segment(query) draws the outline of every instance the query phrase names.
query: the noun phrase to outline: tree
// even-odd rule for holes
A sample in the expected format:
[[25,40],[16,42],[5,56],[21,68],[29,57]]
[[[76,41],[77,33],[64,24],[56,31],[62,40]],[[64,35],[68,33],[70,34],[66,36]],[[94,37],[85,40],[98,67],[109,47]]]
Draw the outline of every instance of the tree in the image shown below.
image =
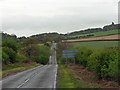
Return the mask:
[[32,38],[32,40],[30,37],[29,39],[26,39],[25,42],[24,40],[22,44],[21,42],[21,50],[20,50],[22,54],[29,58],[29,59],[38,63],[44,64],[48,64],[47,63],[49,60],[50,52],[50,48],[46,46],[39,46],[37,42],[37,40]]
[[38,44],[38,41],[36,39],[32,38],[27,38],[29,39],[24,40],[21,44],[22,47],[25,47],[30,46],[34,44]]
[[21,44],[21,50],[20,50],[22,54],[31,59],[32,59],[33,56],[37,56],[39,53],[38,45],[38,41],[37,40],[33,38],[31,38],[24,40]]
[[[16,62],[16,58],[17,54],[13,49],[6,47],[2,47],[2,57],[3,61],[8,62],[15,63]],[[8,60],[8,58],[9,58],[9,59]]]
[[2,61],[5,65],[6,64],[9,62],[9,58],[8,54],[7,54],[4,52],[2,52]]
[[6,39],[8,40],[3,41],[2,45],[3,47],[7,47],[13,49],[17,54],[18,48],[18,44],[14,41],[10,39]]
[[44,43],[48,42],[52,42],[54,40],[48,35],[44,37],[43,42]]

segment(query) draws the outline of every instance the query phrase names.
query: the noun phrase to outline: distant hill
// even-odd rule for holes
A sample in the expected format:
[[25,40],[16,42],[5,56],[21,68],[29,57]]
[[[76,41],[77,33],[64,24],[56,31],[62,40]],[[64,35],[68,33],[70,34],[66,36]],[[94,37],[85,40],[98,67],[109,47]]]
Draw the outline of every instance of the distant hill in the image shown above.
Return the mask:
[[30,38],[34,38],[41,42],[43,42],[47,40],[50,41],[54,41],[58,42],[65,38],[64,34],[60,34],[56,32],[52,32],[54,33],[46,33],[34,35],[30,36]]
[[26,37],[24,36],[19,38],[14,34],[11,35],[6,33],[2,33],[2,41],[7,40],[5,39],[10,39],[14,40],[19,43],[20,42],[26,39]]
[[[45,33],[29,36],[31,37],[24,37],[26,36],[20,37],[19,38],[15,35],[14,34],[10,35],[6,33],[2,33],[2,39],[4,40],[8,39],[12,39],[19,43],[20,42],[21,42],[28,38],[34,38],[40,42],[42,43],[43,42],[48,41],[46,40],[50,41],[54,41],[58,42],[64,39],[71,39],[71,37],[75,39],[78,38],[86,38],[86,35],[88,37],[92,37],[95,35],[92,33],[107,31],[113,30],[120,29],[120,24],[116,24],[112,23],[111,25],[107,25],[102,28],[93,28],[84,30],[76,31],[72,32],[68,34],[60,34],[56,32],[50,33]],[[78,37],[74,37],[74,35],[81,35]],[[114,32],[115,34],[115,31]],[[82,35],[84,36],[81,36]]]
[[28,38],[34,38],[40,42],[41,43],[47,41],[56,41],[57,42],[62,40],[63,38],[64,40],[64,34],[59,34],[55,32],[53,33],[45,33],[41,34],[33,35],[29,37],[24,37],[26,36],[21,37],[17,37],[17,36],[13,34],[11,35],[6,33],[2,33],[2,41],[7,40],[5,39],[10,39],[14,40],[19,43],[23,41]]
[[84,30],[76,31],[72,32],[68,34],[65,34],[70,36],[74,35],[87,34],[98,32],[107,31],[116,29],[120,29],[120,24],[116,24],[112,23],[111,25],[107,25],[102,28],[93,28]]

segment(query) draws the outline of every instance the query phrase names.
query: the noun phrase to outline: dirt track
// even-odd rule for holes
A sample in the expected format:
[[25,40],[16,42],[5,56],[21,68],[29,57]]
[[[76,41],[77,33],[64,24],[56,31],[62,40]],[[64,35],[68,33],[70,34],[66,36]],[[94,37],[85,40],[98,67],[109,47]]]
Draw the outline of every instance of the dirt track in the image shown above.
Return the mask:
[[97,37],[89,38],[79,39],[67,40],[62,40],[62,42],[70,42],[81,41],[85,41],[98,40],[106,40],[119,39],[118,37],[120,37],[120,34],[116,35],[112,35],[108,36]]

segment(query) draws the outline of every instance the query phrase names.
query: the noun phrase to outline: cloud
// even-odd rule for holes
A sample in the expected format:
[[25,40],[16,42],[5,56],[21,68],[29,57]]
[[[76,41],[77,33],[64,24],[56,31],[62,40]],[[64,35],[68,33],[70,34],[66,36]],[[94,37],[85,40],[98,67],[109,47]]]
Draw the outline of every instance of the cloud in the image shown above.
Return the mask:
[[3,0],[5,1],[0,1],[1,2],[2,10],[3,17],[2,18],[3,22],[2,23],[3,30],[8,33],[14,33],[18,35],[19,36],[21,36],[26,35],[24,36],[29,36],[33,34],[47,32],[51,32],[55,31],[60,33],[64,33],[69,32],[76,30],[81,30],[86,28],[95,27],[101,27],[114,21],[115,22],[117,23],[117,13],[118,15],[117,6],[117,0],[113,1],[114,0]]

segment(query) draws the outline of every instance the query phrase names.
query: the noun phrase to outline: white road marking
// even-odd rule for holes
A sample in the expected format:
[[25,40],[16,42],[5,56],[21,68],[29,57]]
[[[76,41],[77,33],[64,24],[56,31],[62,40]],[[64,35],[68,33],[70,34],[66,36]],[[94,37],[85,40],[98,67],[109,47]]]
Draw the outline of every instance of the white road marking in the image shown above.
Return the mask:
[[[18,86],[16,87],[18,88],[22,87],[25,83],[27,83],[30,79],[31,78],[35,76],[38,72],[38,71],[35,73],[29,78],[24,81],[26,82],[24,82]],[[47,66],[47,65],[44,66],[40,68],[41,69]]]
[[23,86],[23,85],[29,81],[29,79],[26,79],[24,83],[20,84],[17,88],[19,88]]
[[54,88],[56,88],[56,83],[57,75],[57,71],[58,65],[55,66],[57,67],[56,70],[54,83]]
[[[56,62],[57,66],[56,64],[56,71],[55,69],[56,72],[55,73],[54,86],[53,88],[56,88],[57,77],[57,73],[58,65],[56,61],[55,63],[56,59],[56,50],[55,52],[54,61],[54,65]],[[25,84],[33,77],[37,74],[38,74],[38,70],[39,71],[38,69],[32,76],[29,77],[31,78],[26,79],[23,83],[16,87],[19,88],[20,88]],[[50,56],[50,60],[52,63],[52,59],[51,61],[52,57],[53,56]],[[46,65],[40,68],[41,69],[45,67],[49,65]],[[51,49],[52,51],[53,46]]]

